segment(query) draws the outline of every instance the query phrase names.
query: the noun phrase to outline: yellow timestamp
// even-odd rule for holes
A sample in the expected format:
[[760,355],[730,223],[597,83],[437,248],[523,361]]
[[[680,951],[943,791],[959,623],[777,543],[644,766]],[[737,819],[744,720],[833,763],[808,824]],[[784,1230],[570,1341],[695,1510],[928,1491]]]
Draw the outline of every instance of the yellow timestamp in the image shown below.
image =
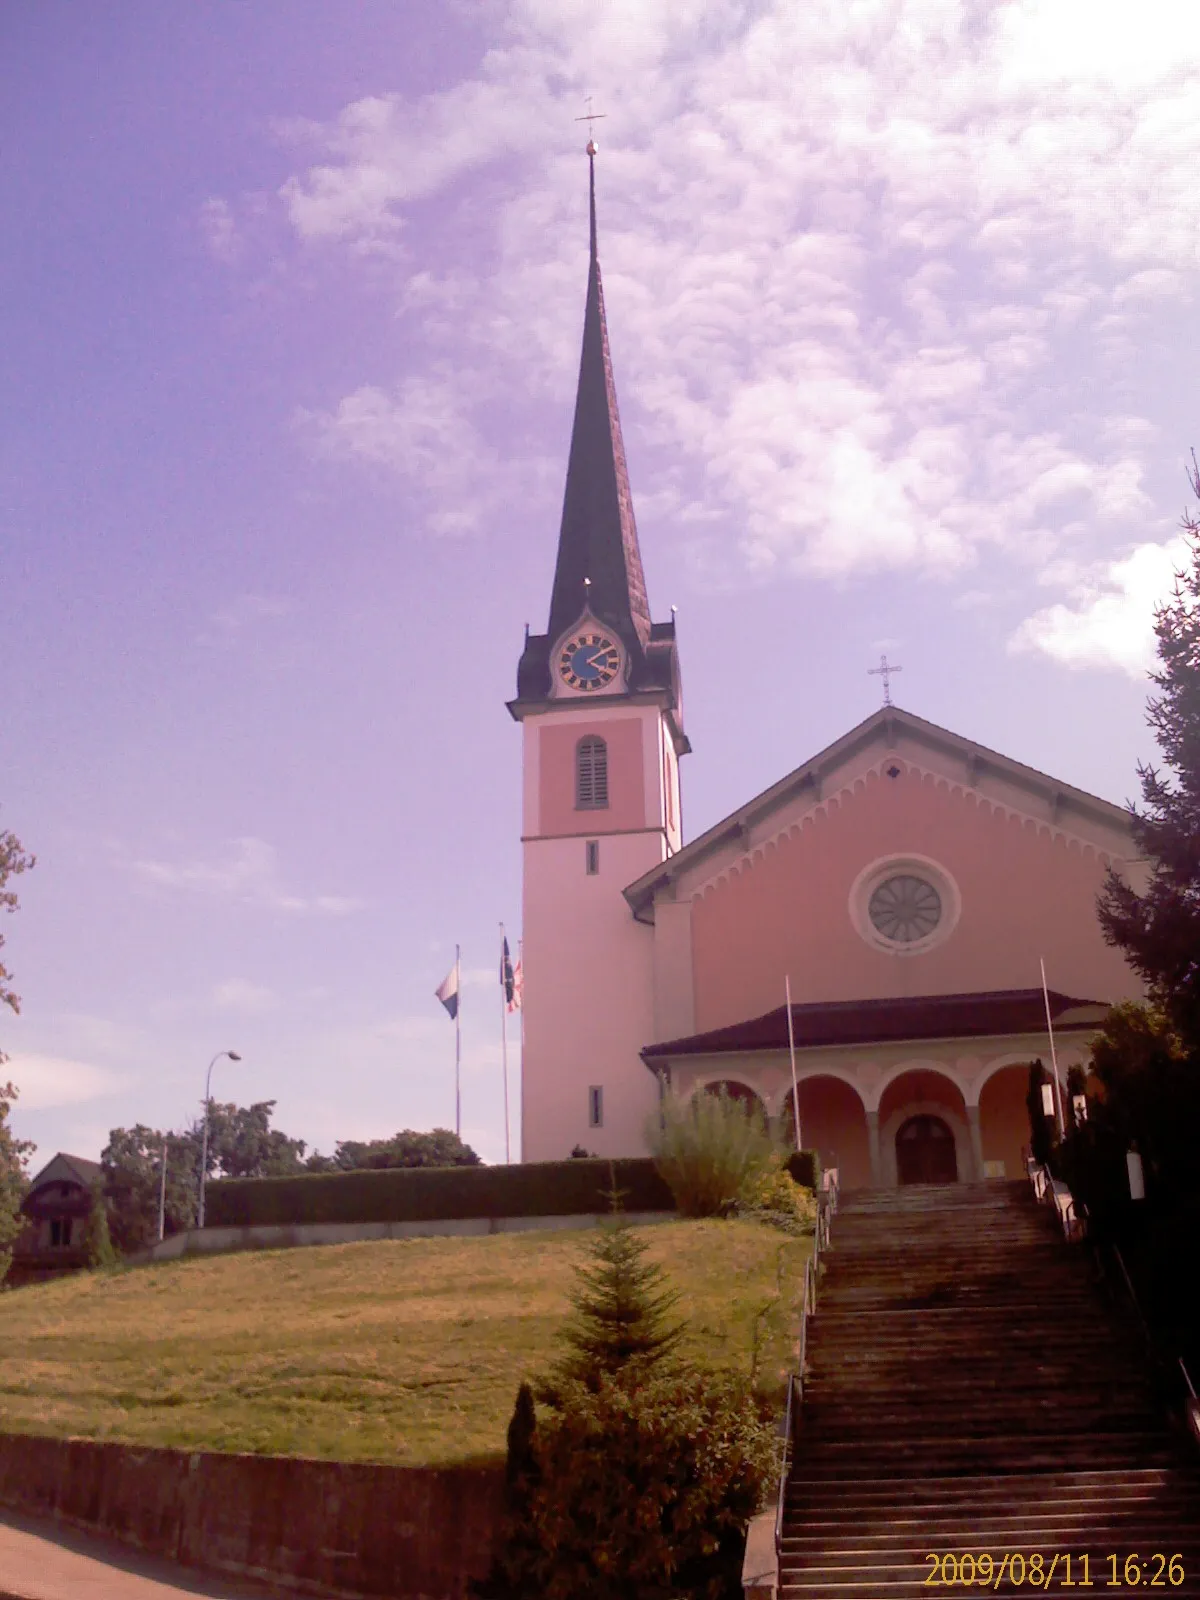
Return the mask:
[[923,1582],[928,1586],[971,1587],[999,1590],[1002,1586],[1048,1590],[1056,1580],[1060,1589],[1101,1587],[1111,1589],[1156,1588],[1178,1588],[1186,1581],[1182,1554],[1155,1553],[1144,1556],[1132,1551],[1123,1557],[1113,1553],[1093,1558],[1089,1553],[1057,1552],[1050,1555],[1017,1552],[999,1553],[928,1553],[924,1559],[931,1564]]

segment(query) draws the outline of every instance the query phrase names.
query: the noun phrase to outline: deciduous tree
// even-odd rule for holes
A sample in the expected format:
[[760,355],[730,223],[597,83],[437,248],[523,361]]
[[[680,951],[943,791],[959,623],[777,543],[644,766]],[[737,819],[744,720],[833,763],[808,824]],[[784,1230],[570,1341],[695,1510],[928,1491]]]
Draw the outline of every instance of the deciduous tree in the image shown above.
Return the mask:
[[307,1170],[325,1172],[413,1167],[471,1166],[481,1164],[481,1157],[449,1129],[436,1128],[429,1132],[405,1129],[390,1138],[370,1141],[338,1140],[332,1157],[315,1153],[306,1162]]
[[[27,1186],[26,1158],[34,1147],[32,1143],[15,1137],[9,1124],[10,1106],[17,1097],[17,1090],[10,1082],[0,1085],[0,1282],[5,1277],[11,1260],[11,1246],[22,1227],[19,1208]],[[35,864],[35,858],[25,852],[19,840],[9,831],[0,832],[0,908],[11,914],[18,908],[18,894],[7,886],[10,878],[21,874]],[[16,1013],[20,1010],[20,999],[12,987],[12,974],[0,959],[0,1002]],[[0,1049],[0,1065],[8,1058]],[[4,936],[0,933],[0,951],[4,945]]]
[[4,1279],[11,1261],[11,1247],[22,1227],[20,1205],[27,1188],[27,1157],[34,1147],[32,1142],[15,1138],[9,1123],[10,1105],[17,1097],[17,1089],[10,1083],[1,1083],[0,1088],[0,1283]]

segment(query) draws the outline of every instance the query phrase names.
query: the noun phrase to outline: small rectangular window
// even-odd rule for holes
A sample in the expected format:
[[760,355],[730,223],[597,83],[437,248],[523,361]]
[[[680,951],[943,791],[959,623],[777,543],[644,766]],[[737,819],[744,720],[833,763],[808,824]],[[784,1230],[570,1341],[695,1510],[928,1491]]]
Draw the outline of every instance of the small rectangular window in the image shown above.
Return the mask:
[[601,1086],[590,1086],[588,1092],[589,1126],[593,1128],[601,1127],[603,1123],[603,1103]]
[[595,876],[599,871],[599,840],[586,840],[585,848],[586,874]]

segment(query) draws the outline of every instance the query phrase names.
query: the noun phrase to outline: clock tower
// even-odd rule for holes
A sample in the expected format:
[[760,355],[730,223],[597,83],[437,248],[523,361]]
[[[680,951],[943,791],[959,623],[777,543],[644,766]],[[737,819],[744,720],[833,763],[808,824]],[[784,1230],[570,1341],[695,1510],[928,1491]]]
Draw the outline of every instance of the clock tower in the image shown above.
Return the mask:
[[681,847],[678,759],[687,752],[674,621],[651,621],[617,407],[597,250],[594,143],[589,142],[590,257],[579,378],[547,632],[527,636],[517,671],[517,697],[507,706],[523,734],[523,951],[522,1160],[565,1159],[577,1145],[602,1156],[642,1153],[643,1124],[657,1102],[656,1082],[638,1053],[655,1038],[653,929],[638,920],[622,891]]

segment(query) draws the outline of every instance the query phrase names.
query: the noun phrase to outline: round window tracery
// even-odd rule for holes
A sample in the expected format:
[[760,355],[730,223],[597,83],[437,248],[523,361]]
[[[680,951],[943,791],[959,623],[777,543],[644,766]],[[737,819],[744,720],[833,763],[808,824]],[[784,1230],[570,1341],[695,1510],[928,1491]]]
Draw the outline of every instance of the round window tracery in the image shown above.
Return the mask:
[[942,900],[936,888],[926,880],[911,873],[900,873],[887,878],[874,889],[868,904],[868,913],[871,923],[882,937],[897,944],[910,944],[925,938],[935,930],[942,919]]

